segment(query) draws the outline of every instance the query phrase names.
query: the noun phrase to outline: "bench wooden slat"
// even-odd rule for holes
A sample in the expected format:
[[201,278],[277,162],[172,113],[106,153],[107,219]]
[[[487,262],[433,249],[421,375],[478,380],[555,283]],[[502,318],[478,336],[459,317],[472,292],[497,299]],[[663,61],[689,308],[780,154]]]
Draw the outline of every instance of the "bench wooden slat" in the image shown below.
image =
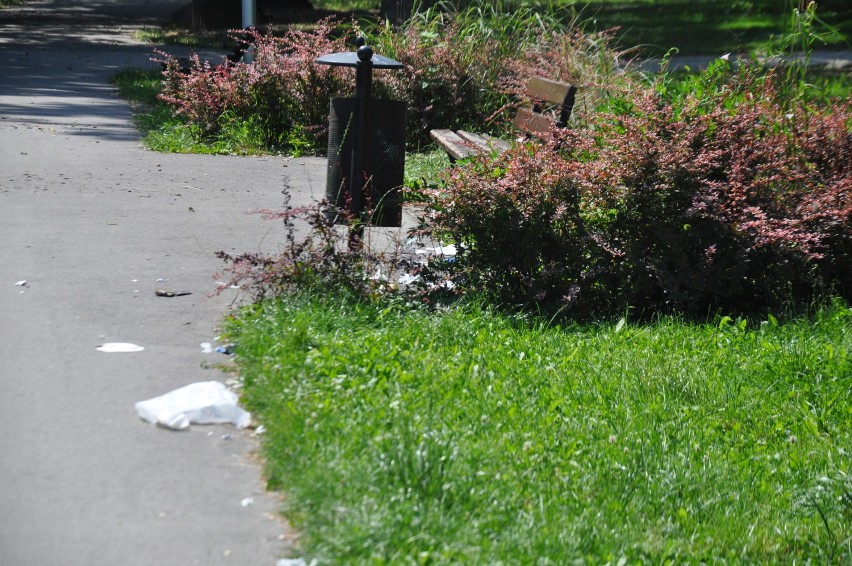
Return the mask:
[[462,130],[458,130],[457,133],[462,139],[471,143],[477,148],[479,152],[489,154],[495,151],[501,152],[509,149],[510,145],[506,142],[489,136],[485,134],[478,134]]
[[517,112],[513,123],[516,128],[532,135],[539,137],[545,137],[550,133],[554,126],[554,122],[552,118],[546,115],[541,114],[525,108],[520,108]]
[[430,131],[430,136],[449,153],[452,158],[456,160],[466,158],[477,154],[479,152],[453,131],[448,129],[438,129]]
[[490,145],[497,149],[499,152],[508,151],[511,147],[510,143],[502,139],[493,137],[486,134],[482,134],[482,137],[486,139]]
[[528,81],[526,93],[531,99],[544,101],[554,105],[561,105],[565,100],[566,96],[571,88],[571,85],[566,84],[539,77],[533,77]]

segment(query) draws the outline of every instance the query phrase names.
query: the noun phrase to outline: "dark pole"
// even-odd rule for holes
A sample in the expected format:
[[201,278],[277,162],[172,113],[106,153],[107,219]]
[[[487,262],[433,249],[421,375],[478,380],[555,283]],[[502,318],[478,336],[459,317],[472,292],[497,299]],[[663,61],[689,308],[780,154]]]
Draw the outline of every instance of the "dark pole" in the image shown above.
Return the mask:
[[366,169],[366,154],[368,149],[370,120],[369,113],[372,77],[372,62],[373,50],[365,44],[365,40],[360,36],[355,43],[358,45],[357,56],[355,95],[356,106],[354,130],[355,134],[350,174],[350,187],[351,211],[356,214],[362,214],[365,196],[364,192],[370,180],[364,178],[367,174]]

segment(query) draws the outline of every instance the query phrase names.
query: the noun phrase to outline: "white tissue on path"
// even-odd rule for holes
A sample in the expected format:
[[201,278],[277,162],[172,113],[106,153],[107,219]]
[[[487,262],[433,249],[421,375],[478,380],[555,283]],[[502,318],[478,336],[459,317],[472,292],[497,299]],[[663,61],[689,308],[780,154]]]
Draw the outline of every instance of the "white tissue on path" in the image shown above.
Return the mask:
[[246,428],[251,422],[251,414],[237,406],[238,397],[222,383],[215,381],[193,383],[158,397],[136,403],[135,407],[140,417],[145,420],[173,430],[187,429],[191,423],[200,424],[231,423],[240,428]]
[[106,343],[96,348],[96,350],[109,353],[120,353],[139,352],[144,350],[144,347],[129,343]]

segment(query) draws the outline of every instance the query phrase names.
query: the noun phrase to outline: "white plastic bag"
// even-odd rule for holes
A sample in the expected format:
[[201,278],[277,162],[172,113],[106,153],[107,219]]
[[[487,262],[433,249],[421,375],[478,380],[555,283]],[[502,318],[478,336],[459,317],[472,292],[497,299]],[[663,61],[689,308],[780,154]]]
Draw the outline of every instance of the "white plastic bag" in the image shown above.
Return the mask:
[[194,383],[172,391],[164,395],[136,403],[135,407],[140,417],[145,420],[173,430],[187,429],[191,423],[201,424],[231,423],[242,429],[251,423],[251,414],[237,406],[238,397],[221,383],[216,381]]

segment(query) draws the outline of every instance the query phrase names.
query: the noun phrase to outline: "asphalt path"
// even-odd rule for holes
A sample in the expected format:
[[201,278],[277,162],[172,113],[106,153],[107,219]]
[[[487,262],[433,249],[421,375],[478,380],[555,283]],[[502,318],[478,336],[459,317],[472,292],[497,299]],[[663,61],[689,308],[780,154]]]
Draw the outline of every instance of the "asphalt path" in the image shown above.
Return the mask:
[[[201,343],[215,341],[223,316],[246,298],[234,289],[210,299],[221,264],[214,252],[274,251],[283,239],[280,228],[249,213],[256,209],[281,207],[285,185],[297,204],[310,202],[324,191],[324,160],[158,154],[142,147],[127,104],[119,99],[107,79],[120,68],[149,66],[153,48],[132,39],[133,28],[159,23],[183,3],[172,0],[47,0],[0,12],[0,320],[0,565],[274,565],[279,557],[292,555],[294,534],[278,515],[282,497],[266,491],[256,453],[258,439],[229,425],[194,426],[187,432],[172,432],[141,421],[133,404],[197,381],[226,381],[230,376],[216,367],[228,359],[221,353],[202,353]],[[137,353],[103,353],[95,348],[109,342],[130,342],[146,348]],[[192,293],[174,297],[157,297],[157,288]]]

